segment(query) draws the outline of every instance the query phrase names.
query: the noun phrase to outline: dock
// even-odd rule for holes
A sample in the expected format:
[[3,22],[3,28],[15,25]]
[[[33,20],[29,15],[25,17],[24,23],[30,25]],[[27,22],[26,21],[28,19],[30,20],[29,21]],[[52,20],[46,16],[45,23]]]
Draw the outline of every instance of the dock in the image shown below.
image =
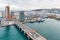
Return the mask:
[[14,22],[17,26],[18,24],[18,27],[24,31],[24,33],[26,33],[29,39],[30,38],[33,40],[48,40],[42,36],[34,30],[27,26],[23,24],[19,21],[18,20],[14,20]]
[[3,18],[0,23],[0,26],[4,26],[2,27],[14,24],[14,21],[10,20],[12,21],[9,21],[4,18]]

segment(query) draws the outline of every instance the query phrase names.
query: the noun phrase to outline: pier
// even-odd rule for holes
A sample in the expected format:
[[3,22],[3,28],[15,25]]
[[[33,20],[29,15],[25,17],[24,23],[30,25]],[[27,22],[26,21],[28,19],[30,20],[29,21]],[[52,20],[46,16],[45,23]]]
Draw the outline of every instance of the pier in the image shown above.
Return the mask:
[[25,34],[26,32],[28,39],[31,38],[33,40],[48,40],[43,37],[38,33],[34,30],[27,26],[23,24],[19,21],[17,20],[13,20],[14,22],[14,24],[18,25],[18,28],[24,31]]
[[10,20],[12,21],[6,20],[6,18],[3,18],[0,23],[0,26],[4,26],[2,27],[14,24],[14,21]]

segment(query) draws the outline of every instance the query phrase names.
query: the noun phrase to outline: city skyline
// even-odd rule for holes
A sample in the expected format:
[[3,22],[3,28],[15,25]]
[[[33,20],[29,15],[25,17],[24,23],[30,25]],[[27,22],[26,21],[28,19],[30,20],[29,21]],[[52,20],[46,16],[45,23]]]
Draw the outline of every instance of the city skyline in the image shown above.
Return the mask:
[[29,10],[36,9],[40,9],[43,8],[41,9],[48,8],[60,8],[60,0],[17,0],[19,1],[15,0],[0,0],[0,9],[5,9],[5,6],[8,5],[10,6],[11,10]]

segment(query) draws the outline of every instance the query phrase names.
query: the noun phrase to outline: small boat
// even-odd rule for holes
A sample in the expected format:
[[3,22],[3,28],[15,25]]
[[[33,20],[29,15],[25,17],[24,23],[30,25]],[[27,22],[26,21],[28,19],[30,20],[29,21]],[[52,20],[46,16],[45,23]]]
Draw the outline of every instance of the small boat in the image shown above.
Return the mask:
[[30,23],[33,23],[34,21],[35,20],[30,20]]
[[44,22],[46,20],[41,19],[43,20],[40,20],[40,22]]
[[40,18],[36,21],[40,22],[44,22],[45,20]]

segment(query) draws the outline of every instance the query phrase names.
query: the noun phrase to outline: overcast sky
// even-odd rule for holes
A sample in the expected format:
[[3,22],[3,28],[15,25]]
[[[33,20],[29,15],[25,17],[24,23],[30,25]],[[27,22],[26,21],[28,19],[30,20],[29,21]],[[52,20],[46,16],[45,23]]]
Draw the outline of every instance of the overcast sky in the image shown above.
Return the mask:
[[28,10],[35,9],[48,8],[60,8],[60,0],[0,0],[0,9],[4,9],[7,4],[8,6],[8,3],[12,11],[13,10]]

